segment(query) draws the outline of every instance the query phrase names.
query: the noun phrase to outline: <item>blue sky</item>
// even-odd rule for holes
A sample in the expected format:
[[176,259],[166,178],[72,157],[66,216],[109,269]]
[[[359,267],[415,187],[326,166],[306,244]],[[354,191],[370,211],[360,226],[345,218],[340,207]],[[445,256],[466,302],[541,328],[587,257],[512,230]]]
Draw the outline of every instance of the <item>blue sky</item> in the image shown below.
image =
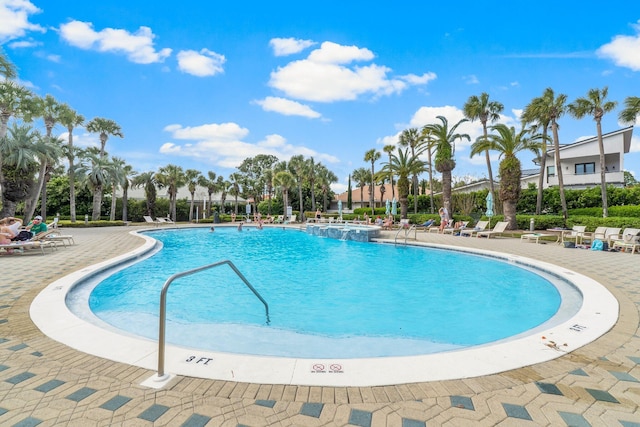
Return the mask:
[[[363,161],[365,151],[396,142],[401,130],[435,122],[435,116],[444,115],[453,124],[463,117],[461,110],[468,97],[485,92],[505,106],[501,122],[519,127],[518,116],[523,107],[549,87],[568,96],[570,102],[593,88],[609,87],[609,99],[620,102],[617,110],[603,119],[603,132],[618,130],[617,114],[626,96],[640,96],[640,12],[630,0],[563,2],[510,2],[509,7],[474,1],[444,2],[307,1],[249,2],[196,1],[164,2],[143,0],[90,2],[85,0],[0,0],[0,44],[19,69],[19,81],[41,96],[50,94],[90,119],[97,117],[112,119],[121,126],[125,139],[110,137],[106,149],[111,155],[122,157],[139,172],[153,170],[170,163],[228,176],[246,157],[271,153],[284,161],[299,153],[323,163],[341,179],[334,189],[345,190],[349,172],[369,165]],[[487,177],[484,156],[469,159],[469,142],[456,144],[456,179]],[[560,141],[563,145],[595,134],[595,124],[589,117],[578,121],[567,115],[560,120]],[[631,152],[625,158],[625,168],[640,179],[640,134],[636,126]],[[78,128],[73,139],[79,146],[98,145],[97,136]],[[464,124],[460,129],[474,139],[481,134],[480,122]],[[521,155],[523,168],[534,168],[530,155]],[[66,137],[64,128],[57,126],[57,133]],[[500,159],[493,157],[494,171]]]

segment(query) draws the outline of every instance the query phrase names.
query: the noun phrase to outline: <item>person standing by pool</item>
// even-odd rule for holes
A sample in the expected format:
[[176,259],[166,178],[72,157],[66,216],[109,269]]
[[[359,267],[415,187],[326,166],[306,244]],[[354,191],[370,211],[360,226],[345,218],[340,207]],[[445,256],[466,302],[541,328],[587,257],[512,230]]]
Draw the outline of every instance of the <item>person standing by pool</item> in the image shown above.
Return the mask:
[[449,219],[448,211],[445,207],[441,207],[439,210],[440,222],[440,233],[443,233],[444,228],[447,226]]

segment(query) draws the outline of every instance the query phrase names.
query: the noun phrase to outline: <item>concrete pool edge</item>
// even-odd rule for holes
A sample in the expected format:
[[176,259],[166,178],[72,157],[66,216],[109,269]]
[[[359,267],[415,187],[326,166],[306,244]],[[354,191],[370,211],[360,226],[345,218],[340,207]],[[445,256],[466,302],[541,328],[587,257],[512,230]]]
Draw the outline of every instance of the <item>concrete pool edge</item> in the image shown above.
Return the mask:
[[[576,316],[561,324],[532,336],[484,347],[429,355],[362,359],[294,359],[228,354],[167,346],[166,372],[180,375],[240,382],[329,386],[365,386],[399,384],[474,377],[497,373],[554,359],[589,343],[608,331],[618,319],[618,302],[605,287],[587,277],[565,268],[515,255],[442,245],[429,244],[423,246],[442,247],[504,259],[521,261],[529,265],[536,265],[561,276],[569,276],[585,297],[583,306]],[[150,238],[142,247],[124,256],[80,270],[49,285],[34,300],[30,310],[33,321],[40,330],[51,338],[83,352],[155,371],[157,367],[157,344],[153,341],[135,338],[104,330],[80,320],[67,309],[65,303],[66,292],[85,276],[136,257],[154,248]]]

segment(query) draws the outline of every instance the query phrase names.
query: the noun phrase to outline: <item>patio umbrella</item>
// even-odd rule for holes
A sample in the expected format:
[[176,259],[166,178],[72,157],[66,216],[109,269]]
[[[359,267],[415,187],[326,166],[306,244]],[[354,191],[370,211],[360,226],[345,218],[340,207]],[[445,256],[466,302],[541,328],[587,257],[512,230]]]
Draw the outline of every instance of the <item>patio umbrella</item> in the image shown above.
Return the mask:
[[393,216],[397,215],[397,202],[395,198],[395,196],[392,201],[392,207],[391,212]]
[[494,215],[493,208],[494,208],[493,195],[490,191],[486,198],[486,205],[487,209],[485,213],[489,218],[490,220],[493,215]]
[[386,208],[385,215],[388,216],[389,216],[391,207],[390,206],[390,201],[388,198],[386,201]]
[[342,217],[342,201],[340,200],[338,200],[338,213],[340,220]]

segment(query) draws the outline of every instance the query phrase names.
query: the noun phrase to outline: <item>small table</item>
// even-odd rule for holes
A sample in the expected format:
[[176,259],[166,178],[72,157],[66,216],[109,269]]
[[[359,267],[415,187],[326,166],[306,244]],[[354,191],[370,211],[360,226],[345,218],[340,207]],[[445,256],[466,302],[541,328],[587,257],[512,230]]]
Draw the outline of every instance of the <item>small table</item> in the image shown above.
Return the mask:
[[559,235],[554,233],[554,234],[535,233],[531,233],[529,234],[525,234],[521,235],[521,241],[530,241],[534,240],[537,245],[539,243],[539,239],[545,237],[556,237],[556,244],[558,241]]

